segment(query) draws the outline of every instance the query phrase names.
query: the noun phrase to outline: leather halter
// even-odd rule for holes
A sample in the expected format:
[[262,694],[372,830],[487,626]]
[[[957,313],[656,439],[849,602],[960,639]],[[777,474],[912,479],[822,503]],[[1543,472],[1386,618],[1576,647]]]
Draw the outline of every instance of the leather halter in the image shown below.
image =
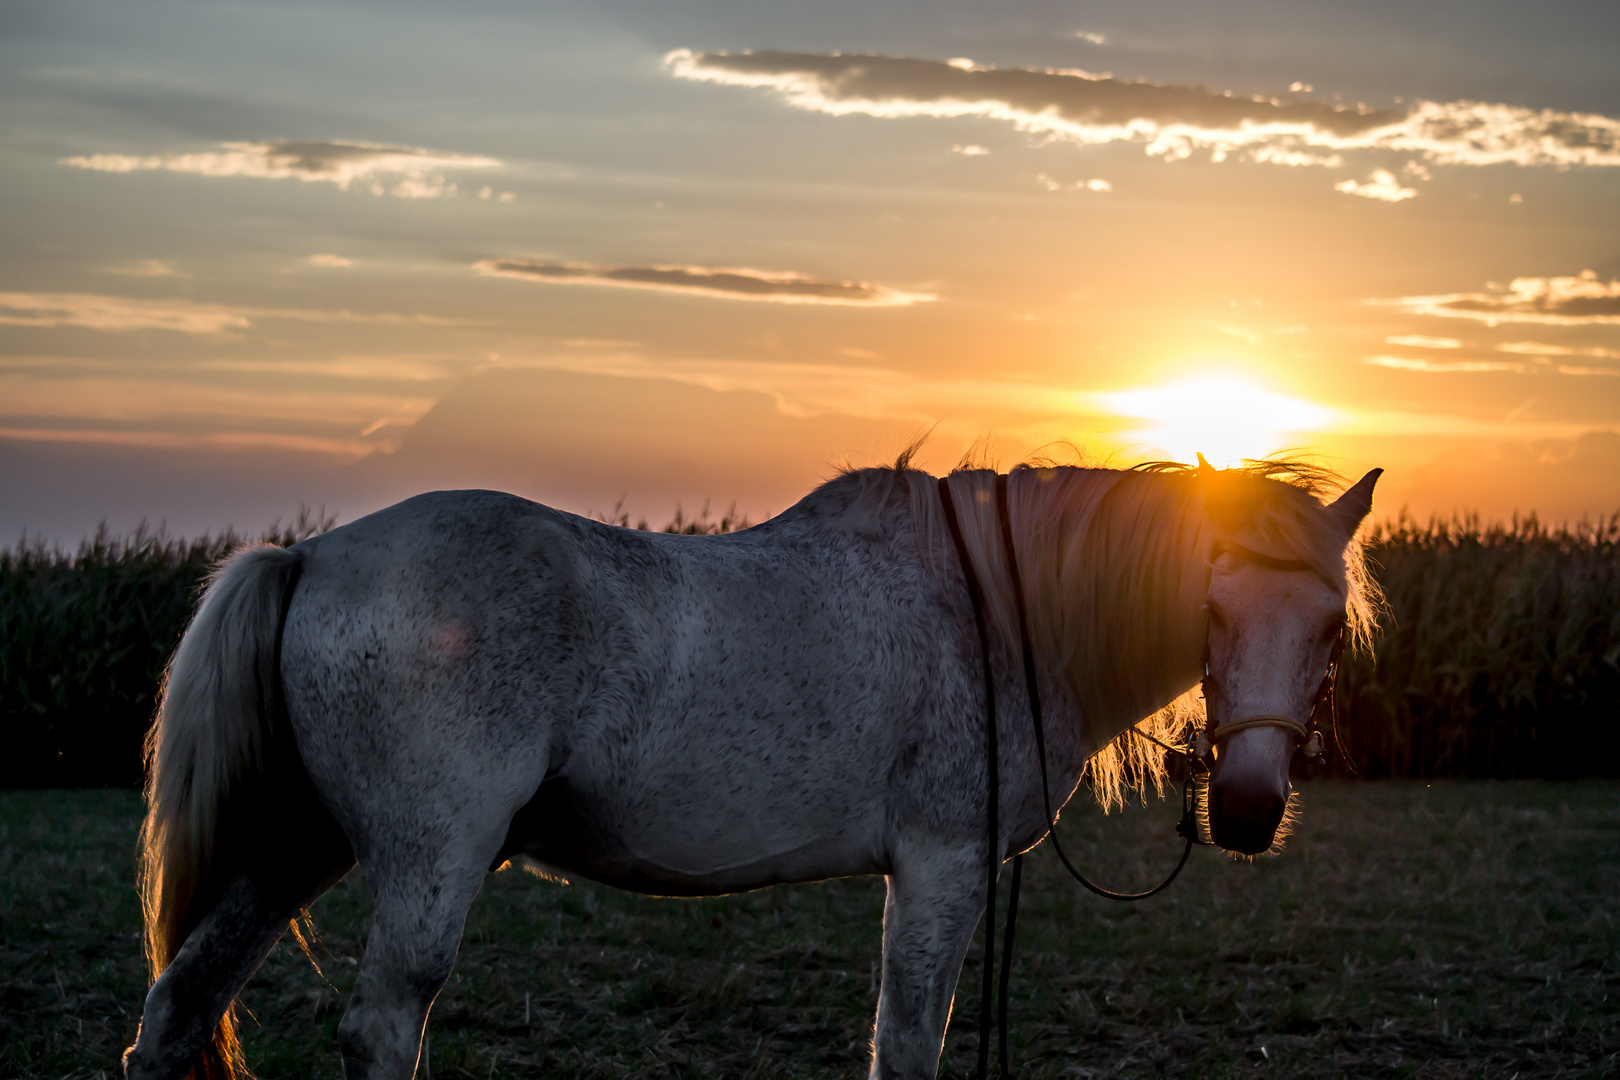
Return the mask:
[[[1311,726],[1317,711],[1324,699],[1331,700],[1339,661],[1344,645],[1344,632],[1342,626],[1331,653],[1324,679],[1312,701],[1307,721],[1302,723],[1290,717],[1270,714],[1260,714],[1216,725],[1211,723],[1196,735],[1192,751],[1195,758],[1208,760],[1213,750],[1226,740],[1244,730],[1267,727],[1284,730],[1294,737],[1298,749],[1303,751],[1307,758],[1320,761],[1326,756],[1321,734]],[[1220,539],[1211,547],[1210,560],[1212,565],[1225,553],[1270,570],[1282,572],[1309,572],[1326,578],[1316,566],[1305,560],[1273,556],[1229,539]],[[1206,701],[1212,680],[1209,669],[1209,648],[1206,637],[1203,684]]]

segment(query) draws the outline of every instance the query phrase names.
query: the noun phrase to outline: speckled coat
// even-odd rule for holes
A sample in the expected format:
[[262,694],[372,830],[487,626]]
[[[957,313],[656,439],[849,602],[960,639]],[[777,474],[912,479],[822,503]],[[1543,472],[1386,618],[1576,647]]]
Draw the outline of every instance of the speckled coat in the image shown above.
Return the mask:
[[[871,1075],[933,1077],[960,967],[981,911],[986,853],[984,698],[977,637],[960,566],[936,515],[918,527],[913,485],[897,470],[870,470],[835,480],[771,521],[733,535],[692,537],[638,532],[569,515],[505,494],[475,490],[422,495],[295,546],[247,550],[221,571],[176,658],[156,746],[147,864],[189,884],[151,907],[171,909],[139,1040],[125,1060],[130,1078],[184,1077],[200,1052],[229,1064],[230,1047],[214,1023],[297,911],[359,861],[374,897],[373,929],[340,1036],[348,1076],[400,1080],[413,1074],[428,1006],[452,968],[465,915],[487,871],[517,857],[628,889],[664,895],[703,895],[846,875],[886,874],[883,970]],[[1002,724],[999,857],[1035,844],[1046,830],[1019,660],[993,636]],[[1067,798],[1087,757],[1138,715],[1078,718],[1060,682],[1043,679],[1054,802]],[[1195,678],[1197,655],[1165,657],[1183,685]],[[153,854],[161,820],[170,820],[169,855]]]

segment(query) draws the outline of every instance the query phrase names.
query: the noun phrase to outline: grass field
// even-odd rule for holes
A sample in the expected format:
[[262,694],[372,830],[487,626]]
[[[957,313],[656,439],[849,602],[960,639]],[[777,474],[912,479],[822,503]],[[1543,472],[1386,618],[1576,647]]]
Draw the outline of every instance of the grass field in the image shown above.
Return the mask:
[[[1015,1065],[1021,1077],[1595,1077],[1620,1075],[1620,782],[1316,781],[1304,785],[1302,822],[1284,855],[1245,865],[1202,850],[1169,893],[1139,905],[1106,904],[1070,884],[1044,849],[1030,858],[1013,995]],[[492,876],[472,912],[457,971],[433,1010],[425,1072],[434,1077],[851,1077],[861,1075],[875,1000],[883,883],[865,878],[703,901],[650,900],[583,883],[564,887],[511,871]],[[118,1053],[134,1034],[143,987],[131,853],[140,804],[131,791],[0,791],[0,1075],[19,1078],[112,1075]],[[245,990],[248,1058],[261,1077],[341,1077],[333,1033],[362,947],[368,909],[358,873],[316,905],[324,976],[282,945]],[[1064,823],[1075,855],[1116,887],[1144,884],[1173,860],[1173,809],[1160,805],[1106,818],[1078,801]],[[978,962],[969,956],[941,1076],[971,1072]]]

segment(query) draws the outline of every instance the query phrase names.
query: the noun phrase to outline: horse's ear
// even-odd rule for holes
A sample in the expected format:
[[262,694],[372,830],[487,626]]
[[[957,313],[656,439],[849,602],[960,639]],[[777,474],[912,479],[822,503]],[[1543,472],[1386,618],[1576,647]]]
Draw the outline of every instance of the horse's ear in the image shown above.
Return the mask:
[[1337,523],[1346,541],[1353,537],[1360,524],[1370,511],[1374,487],[1383,470],[1375,467],[1325,509]]

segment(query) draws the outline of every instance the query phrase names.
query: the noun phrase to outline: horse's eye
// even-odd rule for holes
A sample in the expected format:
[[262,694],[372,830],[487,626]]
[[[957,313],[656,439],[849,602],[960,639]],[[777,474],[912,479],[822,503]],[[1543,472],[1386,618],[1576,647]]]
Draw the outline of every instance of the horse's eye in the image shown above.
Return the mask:
[[1221,608],[1212,600],[1206,601],[1205,607],[1208,612],[1212,624],[1221,628],[1225,628],[1227,624],[1227,619],[1225,614]]
[[1344,627],[1344,623],[1340,620],[1335,619],[1326,626],[1323,631],[1321,636],[1323,641],[1327,642],[1331,642],[1340,635]]

